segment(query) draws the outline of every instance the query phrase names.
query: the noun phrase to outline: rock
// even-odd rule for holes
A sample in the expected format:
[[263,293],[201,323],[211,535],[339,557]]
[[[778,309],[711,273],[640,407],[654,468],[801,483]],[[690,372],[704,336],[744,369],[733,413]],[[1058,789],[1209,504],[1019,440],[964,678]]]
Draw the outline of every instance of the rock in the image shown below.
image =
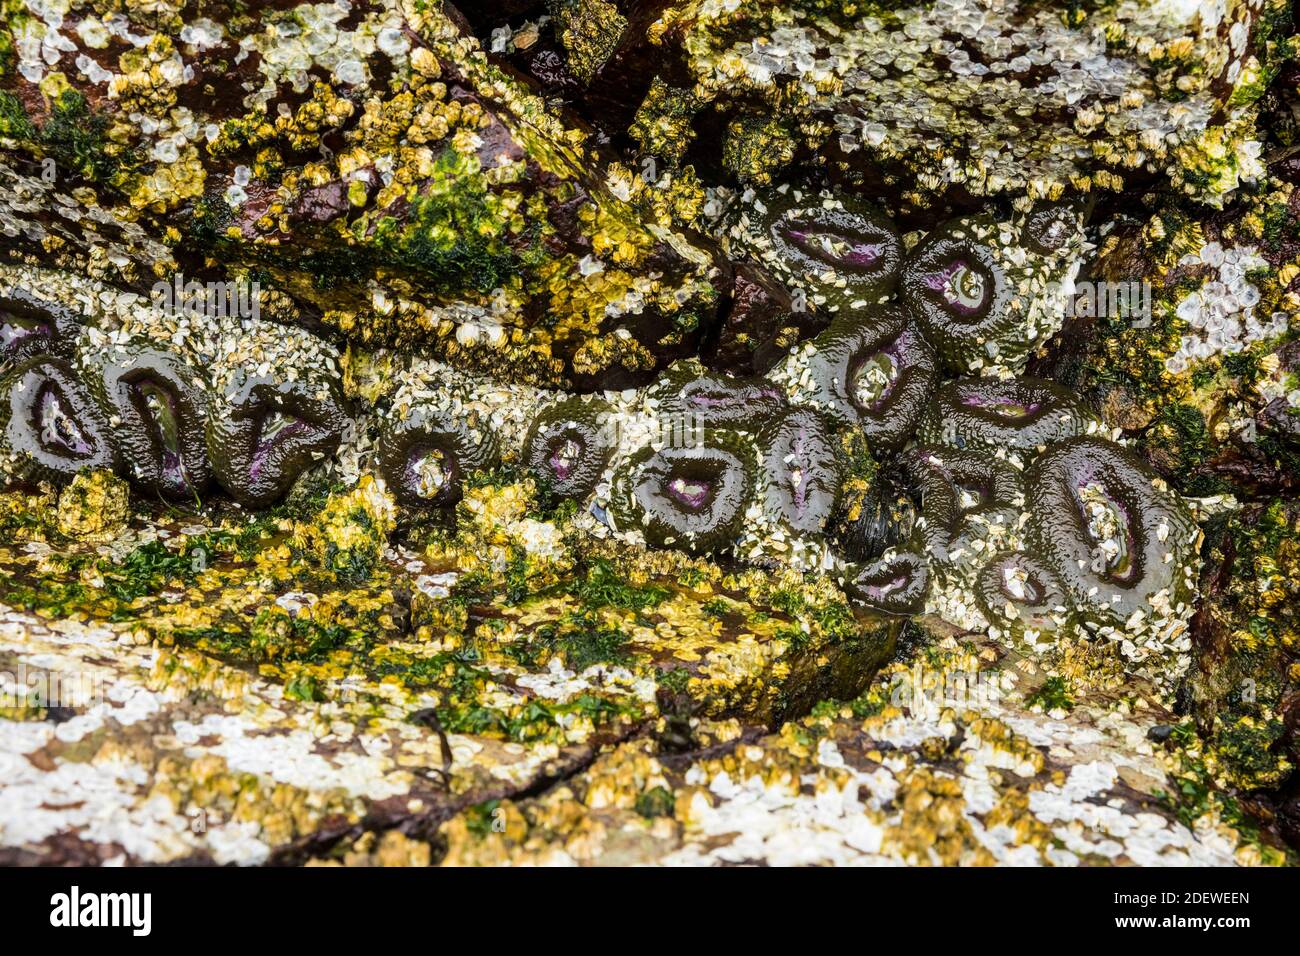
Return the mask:
[[[292,297],[304,321],[322,321],[351,340],[436,347],[457,361],[540,384],[622,387],[643,382],[670,360],[688,354],[711,325],[718,296],[710,252],[673,230],[634,195],[645,187],[629,170],[598,157],[580,127],[552,109],[527,84],[492,67],[477,44],[435,5],[423,10],[375,0],[350,9],[319,7],[293,31],[277,32],[275,24],[292,15],[273,4],[211,29],[126,14],[143,38],[140,50],[108,34],[105,49],[122,55],[124,73],[111,73],[111,95],[72,63],[96,33],[94,16],[69,15],[57,27],[34,24],[55,61],[26,59],[0,77],[0,112],[12,126],[0,155],[0,223],[21,217],[25,241],[51,265],[115,279],[141,291],[157,278],[192,271],[213,278],[256,272]],[[30,171],[48,157],[55,175],[48,181]],[[334,72],[334,85],[308,78],[308,68]]]
[[107,470],[81,471],[61,493],[58,500],[57,521],[58,531],[70,537],[89,541],[110,540],[125,527],[129,516],[130,494],[127,484]]
[[1206,762],[1215,778],[1239,791],[1271,790],[1285,781],[1295,765],[1295,725],[1286,721],[1290,703],[1296,693],[1296,608],[1300,607],[1300,507],[1280,500],[1265,504],[1253,504],[1214,522],[1202,578],[1202,603],[1192,627],[1197,662],[1188,682],[1189,707],[1206,741]]
[[702,357],[709,368],[739,375],[763,375],[784,359],[790,347],[799,341],[814,335],[829,323],[829,317],[795,309],[789,292],[760,266],[742,262],[735,267],[729,308],[720,319],[716,341],[706,345]]
[[1127,714],[1103,696],[1071,702],[1069,711],[1042,713],[1043,675],[976,637],[952,634],[938,640],[927,657],[886,669],[866,695],[851,703],[825,706],[765,737],[735,723],[711,726],[707,746],[693,754],[664,753],[647,741],[627,742],[552,792],[493,809],[519,824],[508,831],[476,824],[478,809],[448,821],[438,832],[447,842],[447,864],[802,864],[1226,865],[1278,858],[1276,849],[1242,846],[1232,829],[1216,821],[1188,830],[1160,795],[1165,775],[1162,759],[1145,737],[1159,726],[1156,714]]
[[[344,843],[355,858],[418,861],[429,851],[363,836],[397,827],[417,838],[460,812],[565,779],[633,734],[670,737],[675,725],[693,747],[699,721],[736,720],[765,729],[802,714],[823,697],[856,695],[892,651],[902,622],[850,609],[828,581],[813,587],[794,574],[725,575],[705,562],[603,546],[531,571],[513,557],[499,570],[484,547],[490,539],[514,556],[522,528],[493,504],[475,530],[420,554],[386,549],[366,576],[341,573],[329,533],[297,560],[285,541],[295,522],[262,519],[220,527],[145,524],[129,534],[149,541],[98,563],[99,584],[41,566],[41,551],[0,549],[0,602],[11,607],[0,619],[0,669],[18,680],[40,677],[46,696],[1,713],[5,754],[26,770],[8,780],[0,858],[13,862],[299,862]],[[357,509],[371,508],[364,484],[349,496],[331,496],[324,510],[353,523]],[[49,801],[77,802],[75,813],[41,809]],[[94,777],[93,793],[70,800],[88,773]],[[92,623],[68,619],[89,612]]]

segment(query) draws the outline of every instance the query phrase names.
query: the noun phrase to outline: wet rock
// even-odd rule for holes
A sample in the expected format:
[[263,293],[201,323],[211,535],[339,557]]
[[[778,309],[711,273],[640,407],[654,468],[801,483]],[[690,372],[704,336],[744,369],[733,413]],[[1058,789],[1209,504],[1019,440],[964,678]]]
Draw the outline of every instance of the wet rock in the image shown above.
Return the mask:
[[706,346],[702,357],[709,368],[741,375],[762,375],[783,360],[790,347],[801,340],[815,334],[829,322],[829,316],[820,316],[809,311],[795,311],[789,292],[757,264],[743,263],[735,267],[729,306],[720,319],[716,341]]

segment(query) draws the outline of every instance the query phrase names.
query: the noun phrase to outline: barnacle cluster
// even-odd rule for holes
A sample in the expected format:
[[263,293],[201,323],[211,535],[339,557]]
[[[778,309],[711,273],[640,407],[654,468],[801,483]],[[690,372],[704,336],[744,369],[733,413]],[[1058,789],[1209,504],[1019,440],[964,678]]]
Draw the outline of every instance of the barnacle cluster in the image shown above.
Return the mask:
[[[1287,49],[1247,43],[1252,28],[1276,15],[1279,5],[1255,2],[1212,8],[1151,4],[1044,7],[1007,0],[975,3],[957,0],[907,6],[821,3],[810,0],[732,4],[701,1],[677,5],[648,34],[663,66],[637,120],[646,131],[684,111],[697,121],[692,132],[711,123],[725,123],[734,175],[762,185],[794,160],[799,148],[815,151],[837,172],[870,193],[899,193],[904,207],[930,210],[944,198],[1017,192],[1055,200],[1066,192],[1111,191],[1167,171],[1174,187],[1215,202],[1262,171],[1259,142],[1250,137],[1251,106],[1261,93],[1261,80]],[[764,126],[776,123],[794,148],[785,156],[770,147],[744,148]]]

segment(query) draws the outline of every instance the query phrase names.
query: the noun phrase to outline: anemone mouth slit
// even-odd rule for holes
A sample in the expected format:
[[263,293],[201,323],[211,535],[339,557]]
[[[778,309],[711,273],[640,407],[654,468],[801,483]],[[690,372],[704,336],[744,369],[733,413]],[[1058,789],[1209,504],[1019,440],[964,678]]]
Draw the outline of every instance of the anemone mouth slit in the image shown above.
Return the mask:
[[786,462],[789,468],[788,480],[790,485],[794,508],[800,516],[807,511],[810,479],[811,475],[807,467],[809,463],[809,436],[807,427],[800,426],[797,433],[791,442],[790,451]]
[[700,554],[728,547],[737,535],[754,480],[754,466],[744,453],[739,435],[705,430],[702,445],[683,448],[668,446],[656,452],[648,448],[634,457],[615,479],[614,518],[621,525],[641,529],[649,545],[683,547]]
[[899,382],[900,370],[896,355],[885,349],[863,356],[851,367],[848,392],[855,405],[864,412],[878,413],[888,402]]
[[406,468],[406,484],[415,496],[422,499],[431,499],[443,493],[450,487],[458,484],[458,471],[453,457],[444,449],[428,445],[420,445],[411,450],[408,456]]
[[906,587],[911,579],[908,574],[899,573],[889,577],[884,577],[873,583],[866,584],[863,589],[865,593],[873,597],[878,598],[887,596]]
[[1063,582],[1050,566],[1028,551],[1005,551],[992,556],[980,571],[975,581],[975,594],[977,602],[990,623],[1018,634],[1027,630],[1052,632],[1064,625],[1073,614]]
[[785,221],[780,228],[786,240],[813,258],[818,259],[830,265],[851,270],[869,270],[881,260],[885,250],[885,243],[882,239],[874,241],[870,238],[854,236],[848,232],[827,227],[815,222],[795,217]]
[[92,442],[77,422],[62,391],[53,382],[46,382],[39,392],[34,407],[35,416],[34,427],[43,447],[49,452],[69,458],[76,459],[88,457],[95,451]]
[[1036,606],[1043,604],[1047,591],[1036,578],[1028,575],[1013,566],[1006,565],[1001,568],[1002,580],[1002,590],[1006,594],[1029,605]]
[[850,317],[840,317],[815,338],[806,373],[811,401],[840,423],[860,427],[874,447],[886,452],[898,450],[913,433],[930,399],[938,369],[933,351],[903,314],[879,308],[867,308]]
[[1086,621],[1099,625],[1140,627],[1144,620],[1162,619],[1194,594],[1195,582],[1189,568],[1194,565],[1201,536],[1192,514],[1175,494],[1162,485],[1148,464],[1130,449],[1094,436],[1077,436],[1054,445],[1041,454],[1025,472],[1026,508],[1031,516],[1026,528],[1026,541],[1060,579]]
[[262,383],[254,387],[250,394],[227,414],[209,415],[207,429],[208,457],[217,480],[232,497],[248,507],[266,507],[282,496],[315,461],[338,446],[347,418],[332,396],[324,398],[309,392],[303,383],[272,385]]
[[43,354],[28,358],[7,373],[0,383],[0,429],[10,455],[13,476],[40,481],[64,481],[81,469],[89,467],[114,468],[119,462],[115,444],[110,441],[108,422],[79,374],[66,360]]
[[1141,571],[1137,557],[1143,550],[1141,542],[1137,540],[1129,509],[1099,481],[1088,477],[1082,477],[1076,482],[1075,495],[1076,518],[1092,551],[1092,571],[1122,586],[1132,586],[1140,579]]
[[684,507],[692,511],[698,512],[705,509],[715,493],[716,482],[713,478],[678,475],[669,479],[665,485],[665,490],[670,497]]
[[760,434],[761,470],[764,482],[763,507],[766,515],[778,519],[788,530],[797,534],[821,534],[840,502],[842,474],[833,427],[822,413],[805,407],[796,407],[772,423]]
[[561,481],[566,481],[575,474],[580,465],[582,456],[587,450],[586,445],[578,436],[566,433],[559,436],[552,441],[550,454],[546,457],[546,461],[555,477]]
[[656,388],[661,424],[671,428],[715,427],[744,431],[760,428],[769,417],[780,412],[786,405],[785,395],[780,389],[762,379],[730,376],[722,373],[694,374],[693,370],[687,369],[667,376]]
[[804,288],[814,295],[816,304],[833,312],[880,299],[895,287],[903,256],[903,243],[896,226],[884,210],[854,197],[776,187],[761,195],[762,211],[758,221],[742,223],[743,242],[770,268],[790,285]]
[[961,318],[978,320],[986,310],[993,282],[992,276],[985,270],[963,258],[955,258],[939,270],[926,275],[923,281],[928,288],[939,296],[945,304]]
[[764,386],[749,386],[738,389],[702,386],[692,389],[688,389],[684,396],[684,403],[689,407],[704,411],[715,411],[739,413],[748,410],[754,402],[774,401],[779,402],[783,397],[777,389]]
[[191,485],[185,462],[181,436],[182,428],[182,414],[176,393],[168,386],[148,376],[142,376],[129,382],[130,399],[146,429],[150,443],[157,459],[159,479],[164,488],[173,493],[183,492]]
[[272,406],[259,417],[254,445],[249,467],[249,475],[255,479],[259,478],[276,449],[309,432],[311,427],[307,421],[277,406]]
[[523,460],[541,479],[544,493],[550,498],[585,499],[594,490],[609,463],[617,443],[617,434],[610,417],[612,410],[604,401],[572,397],[546,408],[534,421],[524,442]]
[[0,309],[0,353],[4,353],[37,339],[48,337],[53,333],[50,324],[41,320],[28,318]]
[[845,582],[846,591],[855,599],[879,610],[894,614],[913,614],[923,609],[929,590],[931,577],[928,562],[920,555],[912,550],[886,554],[859,569],[851,579]]
[[1027,422],[1039,416],[1044,408],[1044,403],[1032,401],[1023,403],[1004,398],[986,398],[976,395],[966,395],[960,400],[963,405],[983,411],[993,417],[1007,422],[1022,423]]
[[1095,416],[1067,389],[1049,381],[1028,377],[1006,379],[959,379],[945,385],[934,394],[919,426],[920,436],[927,443],[952,447],[982,447],[997,450],[1034,450],[1084,433]]
[[36,357],[42,354],[66,354],[77,333],[79,325],[74,313],[66,306],[46,301],[22,289],[16,289],[6,295],[0,293],[0,365],[7,366],[23,359]]
[[[419,510],[452,506],[463,498],[465,480],[473,474],[493,466],[499,459],[495,435],[483,426],[480,414],[473,411],[468,414],[441,404],[418,404],[397,415],[382,421],[376,440],[376,467],[401,504]],[[530,438],[529,453],[548,448],[544,440]],[[530,466],[540,473],[544,471],[543,463],[530,459]]]

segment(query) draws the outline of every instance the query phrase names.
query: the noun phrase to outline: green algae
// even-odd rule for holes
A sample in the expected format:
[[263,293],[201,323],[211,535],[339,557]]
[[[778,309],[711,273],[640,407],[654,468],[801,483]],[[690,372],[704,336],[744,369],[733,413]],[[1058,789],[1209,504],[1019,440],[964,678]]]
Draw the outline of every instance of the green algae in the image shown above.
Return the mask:
[[31,140],[36,134],[36,128],[29,118],[21,102],[13,95],[6,91],[0,90],[0,136],[21,140]]
[[1040,707],[1044,712],[1061,711],[1068,711],[1074,708],[1075,703],[1070,694],[1069,688],[1065,680],[1059,676],[1051,676],[1037,689],[1025,698],[1026,707]]
[[401,221],[389,215],[379,218],[370,240],[378,251],[421,273],[432,291],[445,296],[462,294],[466,289],[483,295],[512,282],[514,277],[535,267],[545,255],[539,243],[541,224],[534,222],[517,235],[511,232],[511,217],[502,198],[489,190],[479,168],[478,159],[447,146],[437,157],[426,190],[413,198],[408,215]]
[[92,181],[110,183],[119,168],[119,163],[107,151],[106,130],[109,122],[105,116],[92,112],[83,95],[67,89],[51,105],[51,114],[41,129],[41,141],[60,164]]
[[1293,850],[1273,845],[1256,818],[1235,795],[1223,790],[1216,782],[1201,753],[1201,741],[1191,720],[1173,726],[1170,742],[1174,748],[1177,765],[1171,774],[1172,789],[1156,791],[1157,798],[1175,814],[1182,823],[1190,828],[1207,817],[1222,821],[1236,830],[1242,842],[1257,847],[1266,862],[1295,864],[1297,860]]

